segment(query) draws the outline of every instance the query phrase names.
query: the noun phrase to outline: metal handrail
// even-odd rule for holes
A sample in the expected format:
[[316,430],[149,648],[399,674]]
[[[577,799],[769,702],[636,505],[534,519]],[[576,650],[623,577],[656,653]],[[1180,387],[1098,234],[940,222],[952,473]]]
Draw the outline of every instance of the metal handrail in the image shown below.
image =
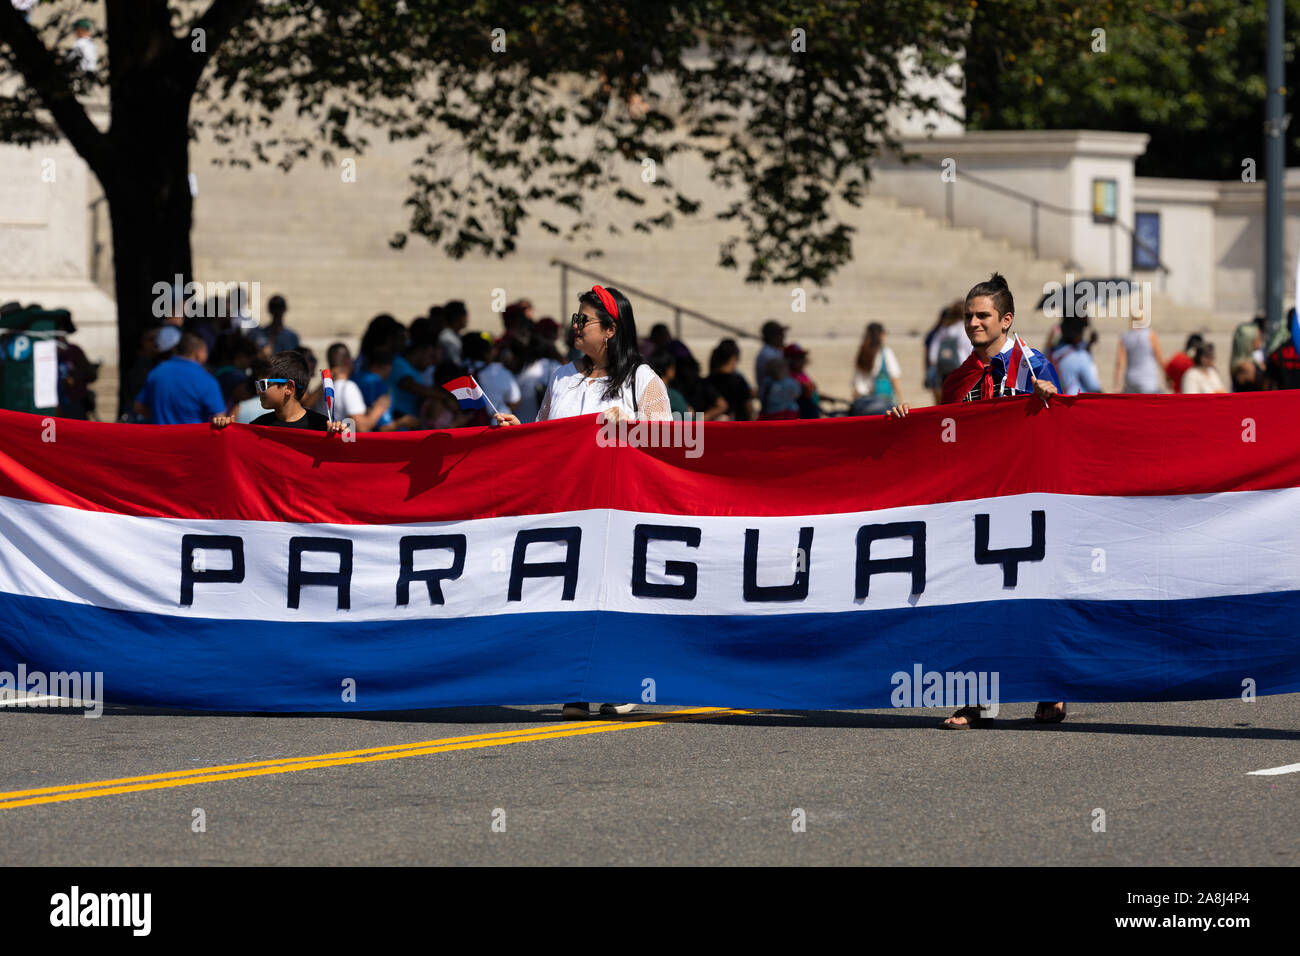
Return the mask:
[[91,234],[91,244],[90,281],[97,284],[99,280],[99,265],[100,255],[103,249],[103,244],[100,239],[99,218],[97,211],[98,206],[107,201],[105,195],[101,195],[88,204]]
[[[980,186],[1029,205],[1031,209],[1031,243],[1035,257],[1040,255],[1038,237],[1038,211],[1040,207],[1060,215],[1094,217],[1092,210],[1081,210],[1060,206],[991,181],[985,180],[970,172],[962,172],[962,177]],[[1118,227],[1127,232],[1132,241],[1149,253],[1158,253],[1147,242],[1137,235],[1132,227],[1115,218],[1107,221],[1110,226]],[[949,225],[954,225],[953,198],[952,186],[956,183],[949,181],[946,199],[946,212]],[[914,156],[907,160],[941,171],[946,171],[942,163]],[[1167,276],[1173,272],[1157,255],[1157,271]]]
[[607,284],[673,310],[674,314],[674,338],[681,340],[681,319],[684,314],[738,337],[757,339],[761,338],[758,334],[738,328],[692,309],[637,288],[619,280],[613,279],[579,265],[560,259],[552,259],[549,265],[561,268],[560,305],[559,315],[563,317],[569,305],[568,288],[568,274],[570,270],[590,277],[603,284]]

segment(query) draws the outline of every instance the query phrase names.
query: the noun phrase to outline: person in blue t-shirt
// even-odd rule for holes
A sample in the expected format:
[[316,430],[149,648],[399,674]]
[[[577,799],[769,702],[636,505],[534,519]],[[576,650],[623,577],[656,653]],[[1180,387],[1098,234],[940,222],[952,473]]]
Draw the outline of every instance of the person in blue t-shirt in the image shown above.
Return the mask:
[[174,356],[155,367],[149,374],[143,388],[135,399],[135,411],[150,423],[163,425],[204,423],[227,410],[219,383],[205,368],[208,355],[207,347],[202,338],[194,333],[184,333]]
[[1101,393],[1102,389],[1095,362],[1083,340],[1086,329],[1086,320],[1067,317],[1061,324],[1062,343],[1053,360],[1059,374],[1062,394],[1076,395],[1082,392]]
[[368,407],[374,404],[381,396],[389,394],[388,376],[391,372],[394,354],[392,349],[385,345],[373,347],[364,368],[358,371],[360,360],[354,361],[352,380],[357,384]]
[[392,409],[395,420],[410,416],[419,419],[425,399],[436,398],[442,390],[437,386],[423,384],[421,373],[435,364],[439,355],[438,345],[431,335],[422,334],[414,337],[403,354],[394,357],[388,380],[392,397]]

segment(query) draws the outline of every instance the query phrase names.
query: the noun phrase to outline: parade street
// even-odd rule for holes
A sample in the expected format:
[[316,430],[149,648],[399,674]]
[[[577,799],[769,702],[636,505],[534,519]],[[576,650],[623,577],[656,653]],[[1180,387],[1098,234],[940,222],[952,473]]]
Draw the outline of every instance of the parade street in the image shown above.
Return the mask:
[[741,864],[1046,865],[1296,865],[1300,857],[1294,814],[1300,789],[1300,694],[1241,700],[1173,703],[1071,704],[1066,722],[1048,727],[1032,722],[1033,704],[1006,704],[992,727],[945,732],[937,709],[840,712],[750,712],[711,708],[645,707],[624,717],[560,721],[557,707],[494,707],[338,716],[220,715],[107,707],[97,720],[76,710],[17,706],[11,697],[0,710],[7,757],[0,771],[0,861],[5,865]]

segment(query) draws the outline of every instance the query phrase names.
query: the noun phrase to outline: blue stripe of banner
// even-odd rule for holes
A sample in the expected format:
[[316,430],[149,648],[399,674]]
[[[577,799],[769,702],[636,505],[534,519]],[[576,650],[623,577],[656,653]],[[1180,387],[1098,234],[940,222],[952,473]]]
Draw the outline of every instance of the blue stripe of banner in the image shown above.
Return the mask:
[[[0,594],[0,670],[102,672],[108,702],[225,711],[317,712],[559,702],[568,700],[640,701],[645,679],[653,680],[656,703],[799,709],[883,708],[891,706],[895,673],[966,671],[998,673],[1000,702],[1047,700],[1090,701],[1186,700],[1237,697],[1249,678],[1260,695],[1300,692],[1300,590],[1265,594],[1172,601],[1085,601],[1025,600],[842,613],[702,617],[583,611],[403,622],[285,623],[200,619],[117,611],[26,596]],[[342,681],[356,680],[356,703],[342,703]]]

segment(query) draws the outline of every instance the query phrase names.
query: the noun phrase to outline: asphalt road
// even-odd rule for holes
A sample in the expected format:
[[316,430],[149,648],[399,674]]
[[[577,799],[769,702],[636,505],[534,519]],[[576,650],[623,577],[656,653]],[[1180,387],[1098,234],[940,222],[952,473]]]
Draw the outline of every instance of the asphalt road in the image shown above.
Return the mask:
[[626,717],[560,722],[557,707],[484,708],[360,716],[219,716],[108,707],[99,720],[70,711],[0,707],[0,865],[16,865],[726,864],[1053,865],[1294,865],[1300,862],[1300,771],[1257,777],[1252,771],[1300,763],[1300,694],[1255,700],[1152,704],[1072,704],[1066,723],[1044,727],[1031,722],[1032,704],[1007,704],[993,727],[954,732],[935,729],[942,711],[772,712],[670,715],[685,708],[654,707]]

